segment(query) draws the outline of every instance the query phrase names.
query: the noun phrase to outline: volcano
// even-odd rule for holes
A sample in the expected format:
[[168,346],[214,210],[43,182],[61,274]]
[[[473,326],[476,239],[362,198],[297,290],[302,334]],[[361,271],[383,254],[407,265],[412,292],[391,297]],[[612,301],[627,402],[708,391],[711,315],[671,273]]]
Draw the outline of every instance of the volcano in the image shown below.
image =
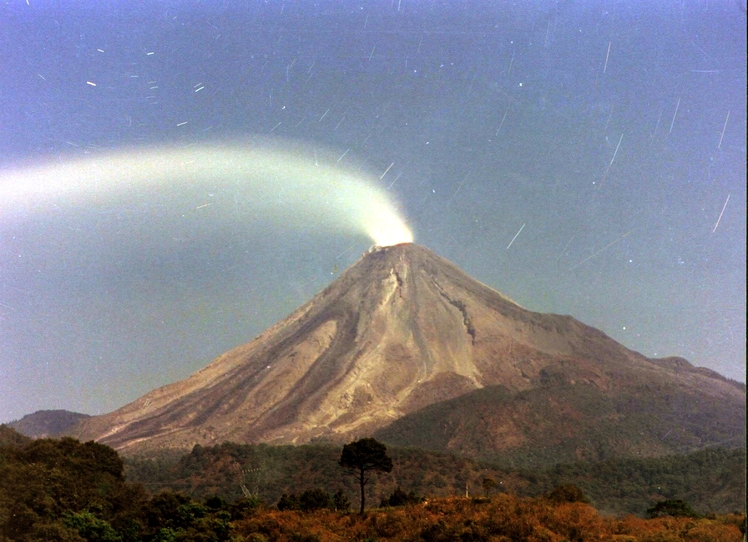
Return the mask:
[[[342,442],[379,432],[403,444],[429,444],[440,449],[465,448],[477,415],[482,419],[479,455],[513,446],[538,446],[554,432],[543,420],[558,419],[563,431],[573,431],[581,407],[571,400],[576,394],[608,402],[594,422],[612,427],[625,422],[630,426],[638,409],[649,407],[648,396],[661,399],[664,389],[676,402],[659,402],[654,417],[680,436],[679,444],[691,449],[745,437],[745,387],[705,368],[696,368],[681,358],[651,359],[624,347],[601,332],[568,316],[532,312],[467,275],[454,265],[421,246],[409,243],[372,249],[318,295],[252,341],[227,352],[185,380],[155,390],[114,412],[83,420],[72,433],[82,439],[94,439],[126,453],[145,450],[182,449],[224,442],[294,444],[322,441]],[[641,430],[656,442],[669,428],[650,424]],[[476,405],[464,399],[477,396],[501,399]],[[687,418],[697,409],[699,424],[683,422]],[[672,450],[662,446],[646,456]],[[553,411],[553,416],[539,416],[543,409]],[[631,396],[645,405],[632,406]]]

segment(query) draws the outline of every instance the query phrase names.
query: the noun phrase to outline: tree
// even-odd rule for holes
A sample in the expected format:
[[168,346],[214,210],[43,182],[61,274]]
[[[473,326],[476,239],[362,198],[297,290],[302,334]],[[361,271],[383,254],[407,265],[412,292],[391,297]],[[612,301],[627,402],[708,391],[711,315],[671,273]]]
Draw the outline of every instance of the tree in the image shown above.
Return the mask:
[[567,503],[589,503],[588,499],[580,488],[572,484],[567,484],[558,486],[551,491],[547,496],[548,499],[554,503],[558,504]]
[[647,509],[646,513],[648,518],[654,518],[666,516],[681,517],[698,517],[698,513],[687,503],[682,500],[676,499],[670,499],[672,500],[659,501],[651,507]]
[[365,505],[365,486],[369,479],[367,475],[370,471],[391,472],[393,466],[391,458],[387,454],[387,450],[385,445],[372,438],[364,438],[357,441],[344,445],[339,464],[355,477],[355,479],[359,482],[361,497],[360,513],[363,514]]
[[485,476],[482,480],[482,486],[484,493],[484,497],[488,497],[492,489],[494,489],[497,485],[496,481],[491,477]]
[[422,497],[417,496],[413,490],[407,493],[398,486],[396,488],[390,496],[382,499],[380,507],[391,507],[417,504],[423,501]]
[[311,511],[329,508],[332,506],[332,500],[329,494],[322,489],[316,488],[317,489],[307,490],[302,493],[299,499],[299,506],[302,511]]
[[120,534],[115,531],[108,522],[98,518],[92,513],[88,511],[84,511],[76,513],[66,510],[63,514],[63,522],[65,526],[78,532],[85,540],[93,542],[121,542],[122,538]]
[[338,511],[347,512],[350,507],[350,503],[345,493],[341,488],[333,495],[333,503],[334,509]]
[[284,493],[281,497],[277,504],[277,508],[281,511],[290,510],[300,510],[300,505],[298,497],[294,493],[288,494]]

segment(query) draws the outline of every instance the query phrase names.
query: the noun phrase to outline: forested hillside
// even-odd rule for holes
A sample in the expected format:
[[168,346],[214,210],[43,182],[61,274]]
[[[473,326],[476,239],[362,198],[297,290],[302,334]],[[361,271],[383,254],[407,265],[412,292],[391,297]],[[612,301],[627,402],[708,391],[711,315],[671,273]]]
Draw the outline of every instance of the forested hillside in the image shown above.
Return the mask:
[[[725,401],[715,397],[700,396],[695,390],[687,391],[672,383],[655,383],[644,379],[603,390],[597,384],[567,381],[573,377],[561,370],[546,370],[544,377],[546,384],[538,388],[512,393],[502,386],[485,387],[446,401],[436,403],[400,418],[374,433],[374,437],[392,446],[405,446],[453,453],[513,468],[537,469],[552,466],[559,462],[600,461],[629,458],[649,458],[691,453],[707,446],[743,447],[746,439],[745,401]],[[718,378],[733,393],[745,396],[745,384]]]
[[[234,471],[238,474],[223,480],[235,484],[240,481],[242,492],[249,493],[267,485],[271,465],[278,469],[296,465],[294,492],[276,504],[249,495],[230,501],[215,495],[200,497],[169,491],[147,492],[142,485],[125,481],[123,462],[113,449],[93,442],[81,443],[73,438],[29,440],[0,425],[0,540],[24,542],[40,541],[81,542],[253,541],[309,542],[355,540],[428,541],[522,541],[603,540],[740,541],[745,530],[745,514],[698,516],[683,500],[661,500],[646,511],[648,518],[602,516],[588,501],[581,489],[566,484],[533,498],[502,492],[503,482],[538,491],[542,484],[574,474],[572,466],[530,483],[527,474],[510,475],[448,456],[426,456],[410,449],[393,452],[393,463],[398,467],[389,475],[406,488],[429,479],[434,486],[456,483],[480,473],[483,496],[424,498],[398,488],[361,515],[349,510],[347,474],[333,459],[341,451],[328,447],[241,447],[230,445],[196,450],[184,458],[130,464],[129,472],[146,477],[149,469],[166,468],[167,475],[150,485],[163,484],[178,471],[190,471],[189,481],[181,482],[194,494],[209,487],[204,482],[219,473]],[[731,462],[730,455],[715,451],[699,460],[705,465]],[[255,469],[233,466],[237,458],[265,459]],[[454,478],[429,470],[438,468],[455,474]],[[383,478],[375,490],[380,492],[390,483]],[[333,483],[339,484],[334,498],[330,493]],[[426,468],[416,469],[418,461],[426,461]],[[302,487],[319,486],[305,492]]]
[[[697,511],[725,513],[745,509],[745,449],[708,449],[688,455],[641,460],[614,460],[595,463],[576,463],[535,471],[513,471],[451,455],[414,449],[389,448],[395,466],[391,473],[377,476],[370,485],[368,498],[372,503],[392,492],[397,486],[420,495],[439,497],[482,494],[484,478],[495,480],[494,492],[509,492],[524,496],[538,496],[561,484],[575,484],[582,488],[597,509],[606,513],[643,515],[652,502],[664,499],[681,499],[690,503]],[[342,489],[352,495],[357,491],[354,480],[341,475],[339,466],[340,448],[326,445],[288,446],[226,444],[213,447],[196,447],[184,457],[164,456],[151,459],[126,458],[126,473],[128,480],[140,482],[151,491],[166,489],[183,492],[198,498],[217,494],[229,500],[240,497],[243,490],[268,502],[276,502],[283,493],[319,488],[332,492]]]

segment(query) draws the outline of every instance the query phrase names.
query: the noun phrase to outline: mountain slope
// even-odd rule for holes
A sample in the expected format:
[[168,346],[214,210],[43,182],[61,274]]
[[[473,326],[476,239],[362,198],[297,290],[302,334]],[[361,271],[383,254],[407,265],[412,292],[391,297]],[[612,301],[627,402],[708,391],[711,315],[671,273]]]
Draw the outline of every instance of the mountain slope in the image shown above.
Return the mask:
[[65,410],[41,410],[24,416],[20,419],[7,424],[8,426],[25,435],[32,438],[42,438],[59,436],[82,420],[90,417],[89,415]]
[[625,457],[643,458],[690,452],[710,446],[743,447],[745,440],[745,417],[744,404],[715,398],[677,382],[657,382],[624,386],[614,390],[604,391],[589,383],[554,383],[514,394],[501,386],[487,387],[448,401],[438,403],[406,416],[375,432],[374,436],[388,444],[456,453],[477,459],[488,460],[511,467],[540,468],[560,462],[599,461]]
[[454,265],[418,245],[406,244],[371,250],[316,297],[250,343],[231,350],[185,380],[159,388],[115,412],[83,421],[73,433],[84,439],[93,438],[127,452],[138,449],[183,448],[226,441],[247,442],[301,443],[321,438],[340,441],[368,434],[420,409],[489,386],[502,386],[510,395],[536,388],[556,380],[587,385],[605,394],[653,382],[676,383],[686,389],[696,389],[711,400],[745,405],[744,393],[715,373],[694,368],[684,361],[650,360],[616,343],[606,335],[567,316],[532,313],[468,276]]

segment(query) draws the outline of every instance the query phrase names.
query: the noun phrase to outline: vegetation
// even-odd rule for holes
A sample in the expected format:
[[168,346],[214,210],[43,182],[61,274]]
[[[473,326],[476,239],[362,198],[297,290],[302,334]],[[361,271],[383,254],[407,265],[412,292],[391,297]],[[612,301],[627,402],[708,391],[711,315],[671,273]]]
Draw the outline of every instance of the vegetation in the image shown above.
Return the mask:
[[653,506],[647,510],[647,517],[652,518],[669,516],[674,517],[687,517],[692,518],[700,516],[693,510],[689,504],[679,499],[672,499],[658,502]]
[[[548,385],[516,393],[501,386],[488,386],[446,401],[438,402],[398,419],[374,433],[374,437],[391,447],[413,447],[441,452],[449,452],[513,469],[523,468],[535,470],[549,468],[560,462],[569,463],[583,460],[595,462],[632,457],[655,457],[693,452],[706,446],[745,447],[745,403],[723,401],[670,384],[638,382],[614,391],[604,391],[592,384],[564,382],[569,376],[563,372],[556,374],[547,371]],[[517,443],[504,449],[496,449],[497,435]]]
[[[466,485],[470,496],[481,493],[485,496],[511,492],[521,496],[536,497],[548,494],[554,487],[572,484],[580,488],[594,506],[603,513],[615,515],[633,514],[643,517],[654,502],[670,499],[681,499],[690,503],[698,513],[741,511],[745,509],[745,449],[709,449],[687,455],[647,459],[632,459],[564,464],[541,470],[512,470],[447,454],[420,450],[387,447],[393,462],[392,473],[381,473],[366,486],[367,502],[378,503],[392,493],[398,485],[406,491],[431,497],[465,495]],[[282,494],[300,493],[309,489],[323,488],[331,492],[341,491],[352,497],[359,489],[353,477],[342,477],[339,465],[340,448],[328,445],[286,446],[224,444],[212,447],[197,447],[184,456],[168,455],[151,458],[126,458],[126,475],[128,480],[142,483],[153,493],[163,490],[179,491],[199,499],[217,494],[230,501],[243,496],[242,484],[254,496],[271,503],[277,503]]]
[[300,510],[306,512],[325,509],[337,509],[337,505],[346,510],[350,507],[346,497],[342,492],[336,493],[337,501],[325,491],[317,487],[316,489],[304,491],[299,498],[295,493],[289,495],[283,494],[277,504],[277,508],[282,511],[287,510]]
[[566,484],[554,488],[547,496],[548,500],[557,504],[568,503],[589,503],[589,501],[580,488],[572,484]]
[[358,481],[360,489],[360,514],[364,514],[365,504],[365,485],[370,481],[367,477],[370,472],[391,472],[393,467],[392,460],[387,454],[386,446],[372,438],[364,438],[345,445],[344,444],[339,464],[344,468]]
[[110,540],[125,540],[115,532],[128,532],[141,506],[149,498],[141,486],[124,483],[123,463],[115,451],[105,446],[91,442],[83,444],[69,437],[60,440],[42,439],[29,442],[24,445],[8,444],[0,446],[0,540],[78,540],[83,539]]
[[422,497],[417,496],[413,490],[407,493],[399,487],[398,485],[391,495],[383,499],[380,504],[380,507],[391,507],[417,504],[426,500]]
[[[0,425],[0,541],[29,542],[38,540],[67,542],[266,541],[376,540],[409,541],[529,541],[596,540],[739,541],[745,533],[745,513],[699,516],[682,500],[672,499],[654,503],[648,511],[651,518],[602,516],[590,505],[583,489],[568,484],[556,487],[537,497],[522,497],[508,492],[478,497],[419,498],[414,491],[396,486],[377,509],[369,509],[366,515],[350,514],[346,490],[340,488],[331,496],[325,484],[281,497],[276,508],[262,503],[255,495],[243,495],[231,500],[215,494],[198,498],[165,489],[149,493],[141,485],[125,482],[122,460],[114,450],[93,442],[81,443],[72,438],[34,440],[20,438]],[[215,457],[227,460],[227,455],[213,456],[204,448],[186,462],[209,470]],[[248,469],[234,469],[234,475],[249,494],[256,479],[247,475]],[[300,482],[313,467],[306,466],[295,475]],[[333,463],[338,479],[345,477],[342,468]],[[305,453],[312,457],[321,450],[313,447]],[[390,476],[397,472],[397,455]],[[220,451],[242,448],[215,447]],[[182,464],[184,458],[171,464]]]
[[602,516],[590,505],[579,502],[556,504],[544,498],[521,498],[513,495],[501,494],[490,499],[458,497],[431,499],[422,503],[390,508],[370,509],[365,516],[321,510],[312,512],[266,510],[234,523],[234,535],[248,541],[342,541],[353,540],[457,542],[466,541],[487,541],[504,542],[543,541],[554,542],[591,540],[614,541],[669,541],[740,542],[745,515],[729,515],[700,518],[665,517],[646,520],[632,516],[620,518]]

